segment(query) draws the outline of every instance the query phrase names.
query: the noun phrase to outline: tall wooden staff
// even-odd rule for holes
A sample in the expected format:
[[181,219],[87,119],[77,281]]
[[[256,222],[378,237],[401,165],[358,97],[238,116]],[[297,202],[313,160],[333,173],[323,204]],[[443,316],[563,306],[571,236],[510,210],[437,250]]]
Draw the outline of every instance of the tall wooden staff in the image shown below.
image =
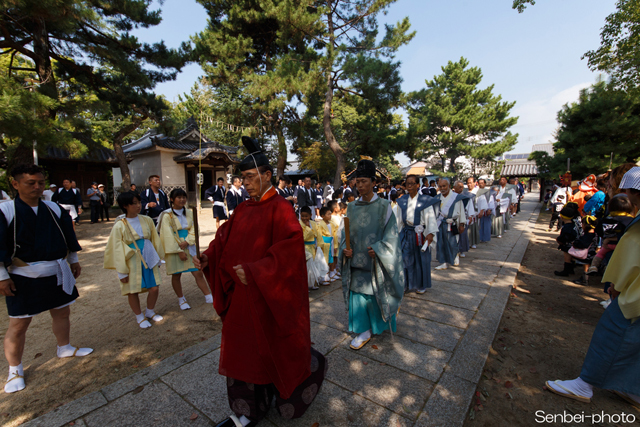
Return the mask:
[[197,211],[197,207],[193,206],[191,206],[191,210],[192,210],[195,233],[196,254],[198,259],[200,258],[200,250],[199,233],[198,216]]
[[344,227],[346,243],[346,248],[347,250],[351,250],[350,239],[350,230],[349,219],[350,218],[346,217],[342,220],[344,220]]

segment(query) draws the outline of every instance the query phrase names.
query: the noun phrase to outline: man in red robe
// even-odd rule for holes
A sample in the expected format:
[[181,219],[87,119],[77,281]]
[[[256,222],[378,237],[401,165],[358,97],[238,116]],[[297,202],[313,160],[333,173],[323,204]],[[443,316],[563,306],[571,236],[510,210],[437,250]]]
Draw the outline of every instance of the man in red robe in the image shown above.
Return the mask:
[[219,373],[227,377],[229,403],[234,415],[220,423],[217,427],[243,427],[256,425],[267,413],[275,395],[277,411],[285,418],[297,418],[303,415],[316,396],[323,381],[327,365],[323,355],[311,348],[306,260],[302,230],[289,202],[277,193],[271,183],[273,169],[255,141],[243,136],[243,142],[249,154],[240,165],[244,185],[252,198],[237,207],[230,219],[220,227],[209,247],[202,255],[198,264],[204,269],[214,296],[214,306],[223,323]]

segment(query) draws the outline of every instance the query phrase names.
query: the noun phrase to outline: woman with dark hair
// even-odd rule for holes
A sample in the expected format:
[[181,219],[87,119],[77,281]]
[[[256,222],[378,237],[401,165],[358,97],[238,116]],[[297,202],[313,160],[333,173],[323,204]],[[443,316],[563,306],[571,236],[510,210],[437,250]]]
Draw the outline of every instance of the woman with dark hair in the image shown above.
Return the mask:
[[165,254],[166,270],[171,277],[172,286],[177,296],[181,310],[186,310],[191,308],[183,294],[181,283],[181,273],[191,273],[194,277],[197,285],[205,296],[205,303],[213,304],[213,297],[202,272],[195,268],[192,258],[197,255],[195,241],[195,225],[193,219],[193,211],[186,209],[187,194],[181,187],[172,190],[169,196],[171,208],[164,211],[160,214],[157,228]]
[[609,179],[607,187],[607,192],[610,199],[617,194],[625,193],[625,191],[619,188],[622,179],[626,173],[636,165],[632,163],[625,163],[613,169],[609,174]]

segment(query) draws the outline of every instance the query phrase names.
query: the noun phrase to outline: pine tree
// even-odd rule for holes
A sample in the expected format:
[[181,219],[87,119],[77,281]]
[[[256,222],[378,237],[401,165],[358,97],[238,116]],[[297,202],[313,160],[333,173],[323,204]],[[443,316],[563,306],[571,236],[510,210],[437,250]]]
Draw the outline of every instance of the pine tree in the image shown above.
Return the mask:
[[[161,117],[168,105],[152,91],[156,84],[173,79],[188,59],[190,47],[186,42],[178,49],[169,49],[161,42],[152,45],[141,42],[129,32],[136,28],[146,28],[160,23],[160,12],[149,9],[149,2],[132,0],[105,1],[14,0],[1,2],[3,11],[0,20],[3,38],[0,42],[1,54],[11,58],[8,67],[9,75],[17,82],[24,85],[16,72],[29,71],[35,75],[30,84],[40,94],[53,100],[47,109],[38,111],[36,119],[41,127],[62,128],[56,119],[68,120],[71,125],[83,125],[72,119],[78,118],[78,107],[84,105],[83,98],[94,97],[115,116],[129,117],[128,123],[124,124],[113,133],[114,145],[124,176],[128,168],[121,149],[122,138],[134,127],[149,117]],[[13,161],[32,161],[32,135],[26,132],[18,138]],[[30,60],[30,67],[17,67],[14,61],[16,53]],[[53,142],[39,139],[40,144]],[[80,130],[71,135],[77,139]]]
[[[346,150],[335,135],[332,119],[332,110],[336,94],[350,94],[360,98],[363,103],[372,103],[379,113],[385,109],[389,110],[399,105],[399,90],[400,78],[398,72],[399,63],[393,61],[393,56],[399,47],[409,42],[414,36],[416,32],[409,32],[410,26],[409,19],[405,18],[395,25],[385,25],[385,36],[377,43],[379,31],[377,17],[380,12],[384,13],[397,0],[325,0],[317,9],[324,25],[323,33],[313,36],[317,42],[314,46],[320,56],[317,62],[324,85],[324,100],[322,114],[322,125],[326,140],[336,159],[337,167],[334,179],[335,186],[340,185],[340,177],[347,163]],[[373,139],[377,139],[369,131],[370,142],[369,148],[374,146]],[[385,72],[391,81],[387,82],[381,77]],[[381,127],[372,126],[369,130],[373,132]],[[395,82],[395,87],[387,93],[383,89],[393,88]],[[387,114],[387,123],[392,114]]]
[[241,90],[246,93],[245,97],[253,99],[252,107],[260,116],[252,126],[267,124],[268,133],[275,135],[278,147],[277,174],[283,174],[287,162],[286,127],[286,117],[295,100],[299,101],[314,83],[309,65],[315,53],[308,48],[313,41],[313,37],[297,29],[300,25],[314,34],[320,30],[320,24],[305,2],[289,0],[269,0],[265,1],[241,0],[230,2],[223,0],[198,0],[208,12],[209,23],[206,29],[195,37],[196,49],[201,64],[207,75],[207,82],[214,86],[224,85],[235,90]]
[[509,113],[516,102],[501,102],[501,97],[493,95],[493,85],[483,89],[478,88],[483,76],[479,67],[468,67],[469,63],[464,57],[457,62],[450,61],[442,69],[443,73],[426,82],[426,88],[408,95],[409,117],[409,142],[406,154],[413,158],[428,158],[435,155],[441,158],[444,172],[456,177],[458,169],[456,162],[461,156],[482,161],[490,161],[513,148],[517,142],[517,134],[512,134],[507,130],[517,122],[518,117],[509,117]]

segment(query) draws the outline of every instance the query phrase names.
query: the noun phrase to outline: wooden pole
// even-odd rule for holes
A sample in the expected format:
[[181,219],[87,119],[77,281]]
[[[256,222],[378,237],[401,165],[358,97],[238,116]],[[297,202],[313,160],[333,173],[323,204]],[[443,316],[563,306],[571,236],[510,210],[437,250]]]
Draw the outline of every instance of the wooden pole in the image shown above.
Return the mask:
[[346,243],[346,248],[347,250],[351,250],[350,237],[350,232],[349,219],[350,218],[346,217],[344,219],[344,227]]
[[196,253],[199,260],[200,257],[200,249],[199,234],[198,213],[198,207],[196,206],[191,206],[190,209],[192,210],[194,226],[195,234]]

